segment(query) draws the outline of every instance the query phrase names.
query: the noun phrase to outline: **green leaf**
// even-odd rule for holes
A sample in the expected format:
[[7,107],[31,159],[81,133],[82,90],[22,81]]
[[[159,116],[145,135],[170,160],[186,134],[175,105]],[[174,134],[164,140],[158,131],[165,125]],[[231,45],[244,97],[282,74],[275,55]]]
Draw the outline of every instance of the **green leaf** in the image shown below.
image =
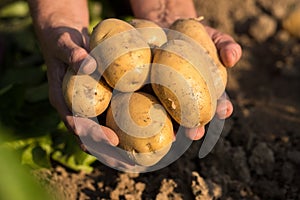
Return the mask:
[[88,32],[91,33],[92,33],[93,29],[101,20],[101,18],[97,18],[92,20],[91,20],[88,28]]
[[25,148],[22,154],[21,161],[22,164],[27,165],[35,169],[42,168],[49,168],[51,167],[50,156],[52,149],[51,145],[53,144],[49,135],[44,135],[46,136],[36,138],[32,138],[25,140],[23,140],[23,144],[26,143],[28,144]]
[[0,147],[5,144],[5,142],[9,141],[10,139],[11,141],[11,138],[14,132],[14,130],[3,125],[1,121],[0,122],[0,135],[2,136],[2,140],[0,140]]
[[28,4],[24,1],[17,1],[15,2],[10,4],[4,7],[0,10],[0,17],[23,17],[28,15],[29,13],[29,8]]
[[51,167],[50,158],[46,151],[40,146],[36,144],[31,144],[23,151],[22,155],[21,162],[23,165],[27,165],[34,169],[45,168],[49,168]]
[[83,152],[77,152],[74,154],[69,154],[71,155],[65,154],[61,151],[57,151],[53,153],[52,158],[58,162],[71,169],[75,171],[83,171],[87,173],[89,173],[93,171],[93,167],[90,165],[93,163],[97,160],[96,158],[90,155]]
[[[42,199],[45,200],[49,200],[50,198],[47,194],[45,190],[31,177],[28,169],[21,165],[18,156],[15,151],[9,150],[8,148],[0,147],[0,160],[2,161],[0,167],[0,172],[1,176],[0,181],[0,199],[7,200],[13,199],[14,200],[38,200]],[[0,141],[8,139],[2,137],[4,136],[0,134]]]
[[103,10],[103,7],[101,2],[97,1],[88,1],[88,6],[90,18],[90,20],[94,20],[97,19],[97,21],[100,17]]
[[0,146],[13,150],[20,150],[22,151],[21,156],[21,162],[23,165],[27,165],[34,169],[43,168],[51,168],[50,155],[52,151],[52,141],[50,135],[46,135],[44,136],[25,139],[6,142]]
[[10,149],[19,150],[26,147],[26,146],[30,145],[33,141],[33,139],[25,139],[21,140],[12,140],[14,141],[8,140],[8,141],[3,143],[2,146]]
[[93,169],[94,168],[90,165],[93,163],[97,160],[95,157],[88,154],[82,151],[79,146],[78,142],[75,137],[74,135],[64,132],[66,133],[58,133],[58,134],[54,136],[53,140],[55,148],[56,149],[52,156],[52,159],[75,171],[84,171],[88,173],[90,173]]

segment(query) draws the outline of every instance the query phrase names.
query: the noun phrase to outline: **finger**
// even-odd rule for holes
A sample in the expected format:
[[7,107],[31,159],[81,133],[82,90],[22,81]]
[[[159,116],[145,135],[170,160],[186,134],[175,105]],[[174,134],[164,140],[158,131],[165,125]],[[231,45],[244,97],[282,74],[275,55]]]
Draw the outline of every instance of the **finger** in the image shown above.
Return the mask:
[[88,151],[88,152],[97,157],[98,160],[107,165],[111,167],[125,169],[131,169],[136,164],[128,157],[128,153],[126,151],[121,149],[122,148],[112,146],[105,143],[100,143],[90,139],[91,138],[85,138],[85,142],[84,143],[85,147]]
[[211,37],[217,48],[222,61],[225,66],[230,67],[234,66],[240,59],[242,55],[242,49],[240,45],[230,36],[227,34],[217,31],[217,30],[210,27],[206,26],[206,29],[209,34]]
[[79,137],[81,143],[82,149],[86,150],[90,153],[95,156],[101,161],[110,166],[127,168],[134,165],[134,161],[130,160],[126,151],[121,149],[117,147],[119,140],[115,132],[109,128],[104,126],[99,125],[97,122],[91,119],[78,117],[72,117],[75,134]]
[[92,138],[95,142],[103,142],[108,143],[114,146],[118,145],[119,141],[118,137],[114,131],[107,127],[100,125],[96,122],[88,118],[74,117],[73,118],[74,125],[73,123],[74,129],[75,134],[79,136],[80,137],[84,137],[88,136]]
[[205,130],[204,126],[200,127],[192,128],[188,128],[185,130],[186,136],[192,140],[197,140],[201,139],[204,136]]
[[95,71],[96,67],[95,62],[89,57],[89,59],[82,65],[83,61],[89,56],[88,51],[81,46],[84,46],[83,40],[81,34],[77,33],[79,34],[74,33],[71,37],[71,33],[65,32],[60,37],[58,44],[60,48],[57,56],[62,60],[69,66],[71,66],[74,70],[76,72],[80,71],[80,73],[90,74]]
[[83,61],[79,69],[78,70],[78,74],[89,74],[93,73],[96,69],[97,67],[97,63],[96,61],[92,56],[88,55]]
[[233,110],[233,106],[231,102],[229,101],[231,100],[225,99],[221,99],[223,100],[219,100],[217,105],[216,114],[219,119],[225,119],[227,118],[232,114]]

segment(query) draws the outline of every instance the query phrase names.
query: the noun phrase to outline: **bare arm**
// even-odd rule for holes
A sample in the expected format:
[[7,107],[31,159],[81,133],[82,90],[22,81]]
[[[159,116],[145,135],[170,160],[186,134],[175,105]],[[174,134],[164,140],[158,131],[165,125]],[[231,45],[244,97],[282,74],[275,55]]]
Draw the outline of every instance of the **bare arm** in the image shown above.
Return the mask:
[[[48,70],[47,71],[49,86],[49,98],[51,103],[57,110],[68,128],[77,135],[86,134],[87,128],[87,123],[82,121],[76,127],[74,123],[74,117],[65,104],[62,92],[62,80],[66,70],[67,66],[71,66],[77,72],[82,62],[88,56],[88,34],[87,29],[89,22],[89,17],[87,0],[32,0],[28,0],[36,32],[41,44],[42,49]],[[197,17],[196,11],[192,0],[130,0],[132,9],[136,18],[148,19],[157,23],[163,27],[167,27],[178,18],[188,18]],[[241,48],[230,36],[223,34],[211,28],[207,28],[219,51],[223,62],[228,66],[234,65],[239,59],[241,55]],[[96,130],[89,134],[94,134],[99,135],[99,131],[103,131],[104,134],[101,134],[102,139],[116,145],[118,142],[118,138],[112,131],[105,127],[100,130]],[[90,73],[95,70],[95,66],[84,66],[83,71],[86,73]],[[199,132],[195,138],[199,139],[204,130],[202,126]]]
[[[62,89],[62,83],[64,75],[68,66],[73,67],[73,69],[77,71],[81,65],[82,61],[88,56],[88,34],[87,29],[89,22],[89,15],[88,11],[87,0],[60,0],[56,1],[50,0],[28,0],[33,21],[41,46],[47,68],[47,72],[49,87],[49,99],[54,108],[57,110],[68,129],[77,135],[95,134],[102,137],[102,140],[107,143],[118,144],[118,138],[112,131],[105,127],[99,127],[90,133],[89,130],[89,125],[93,123],[93,121],[74,117],[67,107],[64,100]],[[86,70],[92,72],[95,68]],[[74,119],[78,121],[76,127]],[[100,132],[104,132],[104,134],[99,135]]]
[[87,0],[76,0],[76,3],[72,0],[61,0],[57,1],[49,0],[28,0],[32,15],[34,24],[39,28],[43,29],[48,26],[52,26],[56,27],[61,25],[65,25],[72,21],[75,23],[73,25],[78,27],[79,29],[83,27],[87,27],[89,22],[89,15],[88,11]]

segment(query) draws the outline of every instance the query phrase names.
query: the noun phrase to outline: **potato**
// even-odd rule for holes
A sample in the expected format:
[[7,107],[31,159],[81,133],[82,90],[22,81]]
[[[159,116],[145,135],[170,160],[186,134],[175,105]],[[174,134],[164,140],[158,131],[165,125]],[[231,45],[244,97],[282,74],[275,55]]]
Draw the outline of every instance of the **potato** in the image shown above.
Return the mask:
[[299,6],[293,9],[287,16],[287,17],[283,19],[282,24],[283,28],[289,32],[292,35],[296,37],[300,38],[300,4]]
[[127,22],[117,19],[111,18],[102,21],[93,29],[90,41],[90,47],[92,49],[91,55],[96,59],[99,71],[109,85],[115,89],[124,92],[131,92],[140,89],[144,84],[149,74],[151,59],[151,51],[149,46],[143,39],[140,33],[132,26]]
[[95,75],[77,75],[71,67],[69,67],[64,77],[62,89],[63,89],[63,94],[67,105],[70,110],[76,115],[84,117],[95,117],[99,115],[104,112],[107,108],[111,99],[112,95],[111,88],[102,80],[98,80],[98,77]]
[[167,37],[164,31],[160,26],[153,22],[148,20],[142,19],[132,19],[129,23],[139,31],[144,39],[149,45],[152,49],[156,47],[159,47],[166,42],[167,42]]
[[144,166],[151,166],[155,164],[165,156],[171,147],[173,141],[174,135],[172,123],[170,118],[156,98],[152,95],[140,92],[135,92],[133,93],[119,93],[112,98],[110,106],[107,113],[106,125],[115,131],[119,138],[119,147],[125,150],[130,159],[134,161],[137,164]]
[[212,118],[216,109],[216,94],[214,88],[214,84],[208,68],[212,65],[215,65],[209,57],[199,45],[190,43],[183,40],[170,40],[161,47],[155,50],[151,72],[151,82],[154,92],[173,119],[181,125],[190,128],[206,125]]
[[216,93],[218,98],[222,95],[225,89],[227,82],[227,72],[226,68],[219,59],[218,52],[213,41],[211,39],[204,27],[197,19],[191,19],[179,19],[174,22],[170,27],[170,29],[175,31],[169,31],[167,35],[169,39],[181,39],[193,42],[196,42],[206,49],[208,53],[216,64],[217,68],[213,65],[210,66],[213,68],[210,68],[211,72],[211,76],[213,76],[214,84],[216,89]]

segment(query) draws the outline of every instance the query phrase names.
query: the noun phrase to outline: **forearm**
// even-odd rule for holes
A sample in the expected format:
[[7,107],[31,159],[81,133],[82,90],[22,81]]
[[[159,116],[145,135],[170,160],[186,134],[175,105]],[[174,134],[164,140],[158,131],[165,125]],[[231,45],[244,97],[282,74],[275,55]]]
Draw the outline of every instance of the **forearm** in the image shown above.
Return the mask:
[[39,31],[50,27],[52,28],[69,25],[79,30],[83,28],[88,26],[89,20],[89,15],[88,11],[87,0],[75,0],[77,1],[69,0],[28,0],[34,25]]
[[173,22],[177,19],[182,18],[192,18],[197,17],[197,14],[194,5],[193,0],[130,0],[133,12],[136,18],[141,18],[150,20],[155,22],[164,27],[167,27]]

